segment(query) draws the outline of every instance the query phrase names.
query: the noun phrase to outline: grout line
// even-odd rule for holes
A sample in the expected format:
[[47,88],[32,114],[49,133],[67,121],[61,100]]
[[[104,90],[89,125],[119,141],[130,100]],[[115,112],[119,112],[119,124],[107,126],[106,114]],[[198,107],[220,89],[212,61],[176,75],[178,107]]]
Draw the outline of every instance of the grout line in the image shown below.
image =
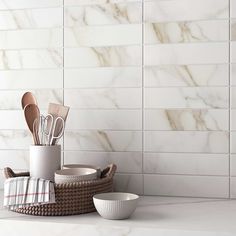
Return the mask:
[[144,188],[145,190],[144,181],[144,148],[145,142],[144,138],[145,138],[144,132],[145,126],[145,119],[144,121],[145,113],[144,115],[145,109],[144,101],[145,102],[144,96],[145,92],[144,69],[144,4],[145,4],[143,0],[142,3],[142,41],[141,39],[142,43],[142,194],[144,195],[145,193]]
[[229,67],[229,91],[228,89],[229,93],[229,198],[231,198],[231,163],[232,165],[231,160],[231,0],[227,0],[229,1],[229,34]]
[[[64,44],[65,46],[64,28],[65,17],[64,12],[64,1],[66,0],[63,0],[62,12],[63,20],[63,25],[62,29],[63,29],[62,33],[63,37],[62,41],[63,47],[62,58],[63,56],[62,60],[62,64],[63,70],[62,69],[63,77],[63,86],[62,90],[63,96],[63,104],[64,106],[65,98],[65,90],[64,92],[65,84],[65,70],[64,72],[65,65],[65,61],[64,57],[65,59],[64,53],[65,55],[65,48]],[[62,146],[63,144],[63,162],[62,162],[64,166],[65,161],[65,157],[64,153],[65,147],[65,132],[63,135]]]

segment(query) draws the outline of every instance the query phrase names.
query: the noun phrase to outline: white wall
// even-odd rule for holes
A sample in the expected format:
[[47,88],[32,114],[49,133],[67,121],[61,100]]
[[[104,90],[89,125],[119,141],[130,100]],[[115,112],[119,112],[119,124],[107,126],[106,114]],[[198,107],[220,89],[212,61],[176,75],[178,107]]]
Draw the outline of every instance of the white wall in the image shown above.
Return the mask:
[[223,197],[236,196],[236,159],[234,143],[236,127],[235,119],[236,99],[234,87],[236,83],[236,13],[236,0],[231,0],[231,4],[226,0],[159,0],[148,1],[128,0],[34,0],[0,0],[0,170],[8,165],[19,170],[28,169],[28,147],[32,141],[25,124],[20,102],[22,94],[28,90],[35,92],[42,112],[46,110],[48,102],[64,103],[71,107],[63,146],[65,163],[92,163],[103,167],[112,161],[118,165],[118,173],[116,177],[116,190],[136,192],[140,194],[212,197]]

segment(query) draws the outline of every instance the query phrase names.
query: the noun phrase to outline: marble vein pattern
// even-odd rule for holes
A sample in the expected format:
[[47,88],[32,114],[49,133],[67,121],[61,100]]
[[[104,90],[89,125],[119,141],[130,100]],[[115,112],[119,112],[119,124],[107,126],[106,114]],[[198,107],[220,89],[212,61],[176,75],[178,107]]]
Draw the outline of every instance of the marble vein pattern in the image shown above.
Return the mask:
[[[4,90],[0,92],[0,110],[21,110],[21,99],[22,95],[27,91],[25,90]],[[39,107],[43,109],[47,109],[48,105],[48,101],[50,101],[56,103],[62,103],[63,99],[63,91],[61,90],[55,90],[51,89],[49,90],[31,90],[35,95],[36,96],[38,101]]]
[[65,68],[74,67],[101,67],[124,66],[140,66],[142,62],[142,53],[141,46],[116,46],[112,47],[91,47],[69,48],[65,48]]
[[128,88],[142,87],[142,71],[140,67],[103,67],[101,68],[83,68],[65,69],[64,72],[65,73],[64,78],[64,85],[66,89],[79,88]]
[[49,28],[55,28],[62,27],[63,25],[63,12],[62,8],[44,8],[40,9],[30,9],[14,10],[10,10],[0,11],[0,30],[15,30],[28,29]]
[[190,131],[192,130],[197,131],[227,131],[229,124],[229,117],[228,110],[224,109],[214,109],[216,110],[208,109],[201,109],[203,110],[195,109],[194,110],[188,109],[170,109],[166,110],[162,109],[156,110],[145,110],[144,125],[145,130],[163,130]]
[[[202,88],[146,88],[145,93],[145,108],[160,108],[164,109],[171,108],[198,108],[204,109],[202,108],[219,109],[227,109],[229,100],[228,89],[224,87],[212,87],[206,88],[200,87]],[[171,94],[171,97],[168,95]]]
[[203,154],[169,153],[145,153],[144,158],[144,173],[157,174],[162,174],[191,175],[197,175],[228,176],[229,158],[227,154]]
[[105,89],[73,89],[65,90],[64,94],[65,96],[65,103],[70,104],[71,108],[94,109],[138,109],[142,107],[142,101],[141,88],[107,88]]
[[191,153],[229,153],[229,135],[227,131],[200,131],[202,132],[194,131],[171,131],[167,132],[163,131],[145,131],[144,138],[144,150],[147,152],[171,152],[176,153],[180,152]]
[[170,0],[168,1],[151,1],[145,2],[144,7],[144,14],[146,22],[159,22],[182,21],[201,20],[220,19],[224,19],[229,17],[229,1],[221,0],[197,0],[199,1],[191,0]]
[[34,49],[24,50],[20,49],[16,50],[6,50],[0,49],[0,69],[6,70],[15,69],[28,69],[49,68],[60,68],[62,65],[62,50],[60,49],[55,49],[51,48],[49,49],[40,49],[38,50]]
[[81,6],[65,7],[65,26],[68,27],[86,26],[91,25],[108,25],[125,24],[142,23],[142,3],[135,2],[131,3],[113,3],[108,3],[98,5],[94,4]]
[[64,155],[65,164],[76,163],[82,163],[95,165],[104,168],[111,163],[116,163],[117,165],[117,172],[122,173],[142,173],[142,153],[140,152],[100,152],[70,151],[66,151]]
[[9,10],[17,9],[40,8],[57,7],[63,6],[63,0],[49,0],[51,1],[45,0],[39,0],[41,1],[35,0],[20,0],[22,1],[14,0],[0,0],[0,10]]
[[210,65],[168,65],[146,66],[144,69],[144,86],[147,87],[188,87],[211,86],[227,86],[229,79],[229,68],[227,64],[215,64]]
[[[211,197],[228,198],[229,194],[228,195],[229,178],[221,176],[192,176],[170,175],[144,175],[144,194],[149,195],[177,196],[202,197]],[[160,188],[153,188],[154,185]],[[180,186],[177,189],[176,186]]]
[[109,152],[124,151],[141,151],[142,143],[142,131],[107,131],[103,130],[83,131],[72,131],[67,131],[65,134],[65,150],[70,150],[93,151],[105,151]]
[[145,65],[175,65],[198,64],[221,64],[228,63],[229,59],[229,52],[228,47],[229,47],[227,42],[223,42],[219,43],[205,43],[177,44],[161,44],[149,45],[145,46],[144,55],[144,61]]
[[172,22],[145,23],[145,44],[166,43],[178,43],[205,42],[222,41],[226,41],[228,37],[229,33],[228,21],[226,20],[218,21],[220,20],[213,20],[209,21],[192,21]]
[[122,25],[100,26],[91,26],[83,27],[69,28],[65,28],[65,47],[79,47],[83,46],[94,47],[108,46],[137,45],[142,45],[142,24],[137,25]]
[[0,31],[0,48],[3,49],[22,49],[53,48],[53,47],[58,48],[63,46],[62,43],[62,37],[63,33],[62,29],[38,29],[34,30],[20,30]]

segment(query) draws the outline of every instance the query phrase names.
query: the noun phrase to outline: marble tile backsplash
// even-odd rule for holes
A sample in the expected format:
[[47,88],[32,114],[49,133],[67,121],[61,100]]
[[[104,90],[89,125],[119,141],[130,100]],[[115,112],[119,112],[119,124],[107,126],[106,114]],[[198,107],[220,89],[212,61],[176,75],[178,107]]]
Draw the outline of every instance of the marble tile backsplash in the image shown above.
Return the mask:
[[[25,170],[29,168],[29,146],[32,141],[24,120],[20,100],[23,93],[29,90],[35,92],[41,110],[45,112],[49,102],[63,103],[71,107],[64,138],[61,143],[63,147],[63,162],[92,164],[104,167],[109,163],[116,163],[118,167],[115,183],[116,190],[148,195],[155,195],[232,198],[236,198],[236,33],[236,0],[73,0],[0,0],[0,171],[6,166],[10,166],[17,170]],[[1,176],[0,183],[4,182]]]

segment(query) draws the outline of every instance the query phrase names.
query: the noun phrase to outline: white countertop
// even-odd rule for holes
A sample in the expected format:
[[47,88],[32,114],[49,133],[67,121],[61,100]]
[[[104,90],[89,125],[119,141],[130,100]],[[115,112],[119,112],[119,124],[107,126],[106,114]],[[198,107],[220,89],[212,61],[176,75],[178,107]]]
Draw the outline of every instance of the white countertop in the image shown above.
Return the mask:
[[7,211],[1,207],[0,212],[0,235],[19,236],[43,236],[53,235],[60,236],[73,236],[77,235],[88,236],[127,236],[148,236],[152,235],[165,236],[236,236],[236,200],[205,199],[191,198],[155,197],[141,197],[138,207],[130,219],[126,220],[114,221],[102,219],[97,213],[91,213],[82,215],[62,217],[42,217],[23,215]]

